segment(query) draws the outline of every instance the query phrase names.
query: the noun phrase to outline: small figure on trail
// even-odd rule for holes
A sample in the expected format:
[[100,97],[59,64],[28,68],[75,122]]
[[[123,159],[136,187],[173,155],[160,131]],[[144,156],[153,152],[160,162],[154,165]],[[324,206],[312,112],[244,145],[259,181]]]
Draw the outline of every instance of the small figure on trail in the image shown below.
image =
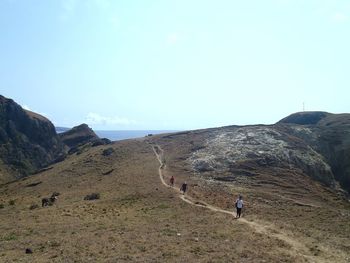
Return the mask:
[[173,187],[174,187],[174,180],[175,182],[174,176],[171,176],[170,181],[170,186]]
[[241,216],[241,212],[243,208],[244,204],[243,205],[243,200],[241,195],[240,194],[238,198],[235,202],[236,212],[236,218],[240,218]]
[[181,187],[180,190],[181,191],[182,191],[184,195],[187,189],[187,184],[188,183],[184,182]]

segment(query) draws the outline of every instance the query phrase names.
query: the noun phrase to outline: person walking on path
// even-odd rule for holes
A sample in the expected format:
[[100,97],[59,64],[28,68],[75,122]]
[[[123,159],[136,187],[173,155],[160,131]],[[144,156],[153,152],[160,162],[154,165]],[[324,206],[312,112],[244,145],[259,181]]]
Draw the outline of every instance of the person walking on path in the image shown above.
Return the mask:
[[180,190],[181,191],[182,191],[184,195],[187,189],[187,184],[188,183],[184,182],[181,187]]
[[239,195],[239,196],[235,203],[236,211],[236,218],[240,218],[241,216],[241,212],[243,208],[244,205],[243,200],[241,195]]
[[174,176],[171,176],[170,181],[170,186],[173,187],[174,187],[174,180],[175,182]]

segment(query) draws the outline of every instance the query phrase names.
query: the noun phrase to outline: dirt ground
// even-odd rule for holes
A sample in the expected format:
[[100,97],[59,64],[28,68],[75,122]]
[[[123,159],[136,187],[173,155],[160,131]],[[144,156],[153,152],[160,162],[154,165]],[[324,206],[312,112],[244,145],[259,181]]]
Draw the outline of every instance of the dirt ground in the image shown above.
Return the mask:
[[[0,262],[350,262],[350,207],[348,203],[320,185],[299,176],[291,183],[279,177],[279,186],[271,176],[273,184],[261,184],[261,179],[268,180],[268,175],[252,181],[233,183],[211,181],[194,175],[185,162],[190,150],[188,140],[198,144],[202,137],[170,138],[162,136],[117,142],[111,145],[94,147],[78,155],[72,155],[63,162],[53,165],[51,169],[23,180],[0,186],[0,228]],[[236,220],[232,214],[213,209],[233,211],[233,202],[238,193],[243,194],[246,205],[243,218]],[[60,192],[58,199],[53,206],[41,207],[41,199],[49,196],[54,192]],[[159,171],[167,183],[172,174],[176,181],[176,190],[165,186],[161,183]],[[185,196],[185,203],[177,189],[184,180],[188,181],[189,189]],[[84,200],[85,196],[92,193],[100,193],[100,200]],[[161,165],[153,149],[156,145],[162,149]],[[109,156],[104,156],[102,151],[111,147],[114,151]],[[33,254],[25,254],[26,248],[30,248]],[[33,205],[39,206],[30,210]]]

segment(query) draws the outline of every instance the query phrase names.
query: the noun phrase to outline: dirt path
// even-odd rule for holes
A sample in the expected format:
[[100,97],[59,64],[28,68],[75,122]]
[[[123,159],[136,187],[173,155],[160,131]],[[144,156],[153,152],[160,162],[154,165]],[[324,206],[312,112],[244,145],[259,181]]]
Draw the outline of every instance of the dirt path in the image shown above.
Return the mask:
[[[290,245],[292,249],[288,249],[288,252],[294,255],[297,254],[305,258],[306,262],[328,262],[328,260],[313,256],[307,248],[307,246],[298,240],[293,239],[285,233],[283,233],[278,230],[272,225],[263,225],[253,221],[249,221],[241,217],[237,222],[247,224],[257,232],[266,235],[276,238]],[[233,211],[229,211],[208,204],[200,200],[193,200],[190,196],[182,194],[178,188],[174,188],[167,184],[164,179],[163,172],[166,167],[164,156],[164,152],[159,145],[153,145],[152,147],[155,154],[160,164],[159,171],[159,176],[162,183],[165,186],[172,189],[180,194],[179,197],[181,199],[185,202],[191,205],[208,209],[212,211],[227,214],[233,217],[234,216]]]

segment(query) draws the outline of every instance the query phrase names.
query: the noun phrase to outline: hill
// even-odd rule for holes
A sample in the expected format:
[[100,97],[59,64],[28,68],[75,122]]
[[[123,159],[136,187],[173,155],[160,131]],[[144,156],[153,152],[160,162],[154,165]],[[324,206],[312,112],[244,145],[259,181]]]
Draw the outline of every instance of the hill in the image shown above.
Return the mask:
[[[304,112],[293,114],[281,120],[278,125],[284,124],[285,131],[301,139],[322,155],[331,168],[335,178],[342,186],[345,189],[350,193],[350,114],[333,114],[322,112]],[[303,124],[301,125],[294,125],[296,124]]]
[[[279,123],[272,125],[233,126],[150,136],[142,138],[115,142],[111,144],[92,147],[93,141],[78,147],[79,151],[72,151],[64,161],[50,165],[51,169],[0,186],[0,208],[2,232],[0,239],[0,262],[220,262],[348,262],[350,257],[350,205],[347,194],[340,187],[333,165],[321,150],[324,146],[318,136],[339,137],[331,131],[341,131],[347,116],[329,115],[313,124]],[[245,204],[243,218],[235,220],[233,216],[233,203],[238,194],[242,194]],[[51,206],[41,207],[41,199],[48,197],[55,192],[59,193],[58,200]],[[188,191],[184,196],[177,190],[185,180],[188,184]],[[167,186],[170,176],[175,176],[175,188]],[[32,250],[32,254],[25,254],[27,248]],[[332,125],[332,130],[323,129]],[[347,144],[341,140],[340,146]]]
[[316,124],[328,116],[333,115],[331,114],[326,112],[314,111],[312,112],[300,112],[292,114],[284,118],[277,123],[287,123],[294,124],[307,125]]
[[[350,206],[343,193],[333,185],[334,179],[329,173],[329,181],[320,183],[307,173],[303,157],[299,155],[299,144],[304,148],[304,143],[294,138],[295,144],[285,138],[286,147],[291,147],[295,160],[289,164],[283,164],[278,148],[279,136],[272,126],[230,127],[159,135],[133,140],[119,141],[112,144],[86,148],[83,152],[70,154],[65,161],[53,165],[52,169],[0,187],[0,198],[3,232],[0,244],[3,249],[0,258],[2,262],[22,261],[41,262],[204,262],[348,262],[349,256]],[[265,137],[272,142],[278,157],[272,160],[259,158],[250,155],[250,150],[240,154],[235,162],[225,156],[238,154],[230,143],[256,145],[258,139]],[[241,193],[246,201],[242,219],[233,220],[233,200]],[[35,208],[41,205],[41,198],[50,196],[54,192],[59,192],[58,201],[52,206]],[[304,158],[310,158],[317,165],[325,165],[316,153],[311,152]],[[208,151],[208,167],[202,171],[196,160],[202,160]],[[184,180],[189,184],[189,191],[183,196],[177,190]],[[160,179],[167,183],[171,175],[175,175],[175,188],[165,187]],[[94,193],[99,195],[99,199],[89,201],[84,198]],[[25,254],[25,248],[30,248],[34,254]],[[225,145],[229,146],[228,151],[221,154]],[[243,134],[253,137],[244,141]],[[223,163],[223,168],[214,164]],[[255,128],[257,136],[251,133]],[[297,166],[300,161],[303,169]]]
[[59,134],[56,133],[56,129],[50,121],[45,117],[39,114],[24,109],[12,100],[4,97],[0,95],[0,183],[6,183],[41,171],[48,168],[48,166],[56,162],[64,160],[69,153],[76,152],[81,152],[86,148],[110,143],[109,139],[100,139],[87,124],[82,124]]
[[80,153],[88,148],[101,145],[109,144],[112,142],[106,138],[99,138],[93,130],[86,124],[82,124],[59,134],[59,137],[66,147],[69,155],[76,152]]
[[59,134],[59,136],[63,143],[69,147],[69,148],[73,148],[87,143],[95,140],[100,139],[99,138],[91,128],[89,128],[87,124],[81,124],[81,125],[74,127],[73,128]]
[[2,163],[1,167],[0,182],[4,182],[29,175],[53,162],[57,159],[61,158],[64,153],[64,147],[57,135],[51,122],[46,118],[34,112],[24,110],[15,102],[0,95],[0,158]]

